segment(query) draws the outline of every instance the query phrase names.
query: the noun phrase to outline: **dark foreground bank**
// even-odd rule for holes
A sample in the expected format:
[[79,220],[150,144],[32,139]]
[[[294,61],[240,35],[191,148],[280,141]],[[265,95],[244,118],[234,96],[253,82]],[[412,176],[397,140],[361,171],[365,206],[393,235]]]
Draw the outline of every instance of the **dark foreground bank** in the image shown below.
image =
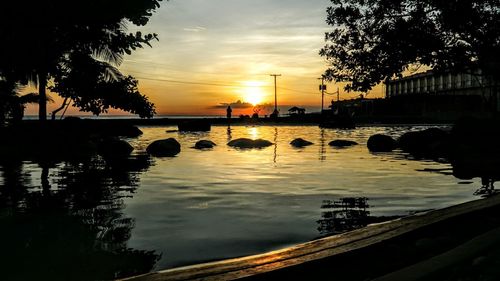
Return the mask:
[[500,273],[498,266],[500,254],[498,247],[500,243],[500,195],[495,195],[489,198],[466,203],[443,209],[415,215],[381,224],[370,225],[362,229],[298,245],[285,249],[259,255],[174,269],[144,275],[126,280],[142,281],[163,280],[340,280],[498,280]]

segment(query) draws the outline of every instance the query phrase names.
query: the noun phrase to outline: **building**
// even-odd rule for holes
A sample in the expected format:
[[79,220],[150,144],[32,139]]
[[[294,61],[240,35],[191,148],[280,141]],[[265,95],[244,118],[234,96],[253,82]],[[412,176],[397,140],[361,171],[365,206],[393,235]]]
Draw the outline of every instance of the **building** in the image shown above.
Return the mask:
[[486,79],[479,69],[466,73],[435,72],[431,70],[424,72],[401,78],[391,79],[385,82],[385,87],[386,98],[391,99],[391,98],[409,96],[426,98],[439,97],[437,100],[446,102],[446,100],[452,101],[455,105],[460,104],[461,99],[465,104],[474,101],[480,103],[481,110],[500,111],[500,99],[490,80]]

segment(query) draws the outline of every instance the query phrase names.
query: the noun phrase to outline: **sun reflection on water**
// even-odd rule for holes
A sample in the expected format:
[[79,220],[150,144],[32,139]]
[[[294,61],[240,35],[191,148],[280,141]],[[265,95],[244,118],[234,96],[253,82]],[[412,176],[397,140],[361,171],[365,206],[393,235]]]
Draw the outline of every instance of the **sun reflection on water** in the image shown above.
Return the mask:
[[260,136],[259,128],[257,127],[250,127],[248,128],[248,132],[249,134],[251,139],[255,139],[254,140],[259,138]]

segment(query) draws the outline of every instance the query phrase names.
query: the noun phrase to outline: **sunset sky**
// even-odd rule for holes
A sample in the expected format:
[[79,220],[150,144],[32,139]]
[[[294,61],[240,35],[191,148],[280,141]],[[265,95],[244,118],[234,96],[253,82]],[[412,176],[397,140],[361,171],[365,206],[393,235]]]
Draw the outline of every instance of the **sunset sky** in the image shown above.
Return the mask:
[[[329,0],[304,1],[300,0],[171,0],[162,2],[161,6],[152,17],[148,25],[139,29],[144,33],[153,32],[158,34],[159,41],[153,43],[153,48],[146,47],[128,56],[120,67],[123,73],[135,76],[140,81],[139,88],[156,104],[157,114],[224,115],[226,104],[234,104],[234,114],[252,113],[252,108],[246,103],[257,104],[274,104],[274,91],[272,73],[283,74],[278,79],[278,102],[282,114],[291,106],[305,106],[309,112],[320,110],[321,96],[318,90],[318,79],[327,67],[325,60],[317,54],[324,45],[324,33],[329,30],[326,21],[326,8],[331,4]],[[383,96],[381,88],[377,88],[370,93],[369,97]],[[345,94],[341,88],[341,98],[356,97],[359,93]],[[37,107],[30,107],[26,114],[36,114]],[[327,92],[335,92],[338,86],[331,84]],[[262,115],[270,113],[269,106],[263,106]],[[325,104],[328,105],[333,96],[325,96]],[[49,110],[59,105],[56,98],[56,104],[51,104]],[[77,109],[70,109],[71,114],[79,113]],[[129,31],[136,31],[132,26]]]

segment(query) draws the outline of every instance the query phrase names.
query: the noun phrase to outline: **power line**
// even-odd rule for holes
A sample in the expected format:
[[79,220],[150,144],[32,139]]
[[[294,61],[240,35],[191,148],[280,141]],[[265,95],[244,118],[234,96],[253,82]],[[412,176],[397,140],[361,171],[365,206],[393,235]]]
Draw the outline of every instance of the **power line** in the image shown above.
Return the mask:
[[136,78],[141,79],[153,81],[165,82],[182,84],[195,85],[217,86],[224,87],[236,87],[240,88],[255,87],[271,87],[269,86],[247,85],[243,85],[219,83],[206,82],[196,81],[189,81],[173,80],[169,79],[153,78],[140,77],[136,77]]
[[[228,82],[215,83],[215,82],[194,81],[178,80],[171,79],[155,78],[151,78],[136,76],[137,79],[141,79],[150,81],[154,81],[171,83],[191,85],[213,86],[222,87],[245,88],[250,88],[248,87],[257,88],[269,88],[273,86],[268,85],[246,85],[236,84]],[[315,93],[307,91],[293,89],[284,87],[280,87],[276,86],[277,89],[294,92],[308,94],[315,94]],[[329,94],[328,92],[324,94]]]
[[324,97],[326,89],[326,85],[324,83],[325,78],[323,75],[321,78],[317,78],[321,80],[320,90],[321,92],[321,114],[323,114],[324,106]]
[[292,89],[283,87],[276,87],[279,89],[283,90],[296,92],[300,93],[311,94],[312,92],[305,91]]

